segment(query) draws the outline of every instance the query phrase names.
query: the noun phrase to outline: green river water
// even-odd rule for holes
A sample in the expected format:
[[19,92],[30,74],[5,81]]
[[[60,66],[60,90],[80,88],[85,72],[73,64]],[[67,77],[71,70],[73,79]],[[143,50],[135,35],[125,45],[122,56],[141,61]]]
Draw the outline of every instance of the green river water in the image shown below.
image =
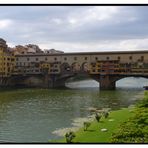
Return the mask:
[[0,89],[0,141],[10,141],[19,143],[38,142],[48,142],[48,140],[52,140],[62,138],[52,132],[62,128],[71,127],[72,125],[73,119],[85,117],[91,114],[88,108],[95,107],[100,109],[105,107],[114,109],[118,109],[122,107],[126,107],[130,105],[135,103],[136,100],[141,99],[143,92],[143,86],[148,84],[148,80],[141,78],[137,79],[133,78],[122,80],[117,83],[117,89],[113,91],[99,91],[99,84],[94,81],[88,80],[66,84],[70,89],[28,89],[30,88],[22,89]]

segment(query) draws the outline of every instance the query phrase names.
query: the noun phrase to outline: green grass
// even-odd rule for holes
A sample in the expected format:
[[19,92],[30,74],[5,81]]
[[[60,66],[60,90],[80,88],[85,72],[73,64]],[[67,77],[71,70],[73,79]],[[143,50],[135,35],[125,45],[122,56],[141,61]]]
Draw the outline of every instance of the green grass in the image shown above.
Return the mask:
[[[76,135],[76,136],[73,140],[74,143],[109,143],[113,132],[115,132],[120,124],[121,123],[125,121],[130,117],[133,115],[129,108],[125,108],[117,111],[112,111],[107,119],[102,118],[99,123],[95,120],[93,121],[91,125],[86,132],[85,130],[84,132],[83,128],[79,128],[81,129],[75,133]],[[54,142],[66,143],[65,137],[64,139],[56,141],[51,141]],[[105,128],[109,131],[103,132],[101,131],[102,128]],[[113,119],[113,121],[109,121],[109,119]]]
[[143,100],[138,101],[138,102],[135,106],[135,110],[134,108],[133,113],[134,115],[126,121],[121,124],[118,130],[114,133],[113,134],[111,142],[116,143],[148,143],[148,110],[148,91],[145,91],[145,95]]

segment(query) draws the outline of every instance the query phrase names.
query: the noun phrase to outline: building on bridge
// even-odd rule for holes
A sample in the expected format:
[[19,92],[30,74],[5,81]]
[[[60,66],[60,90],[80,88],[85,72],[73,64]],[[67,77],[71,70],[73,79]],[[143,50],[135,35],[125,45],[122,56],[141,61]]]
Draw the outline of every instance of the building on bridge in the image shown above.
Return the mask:
[[[42,53],[44,54],[17,55],[16,58],[16,66],[21,69],[21,68],[25,71],[28,67],[28,71],[32,66],[37,68],[38,68],[37,74],[39,71],[41,74],[43,69],[48,69],[48,74],[52,73],[53,74],[68,73],[73,72],[77,73],[82,72],[86,72],[90,74],[94,74],[107,73],[111,74],[128,73],[147,73],[148,71],[148,51],[125,51],[123,52],[94,52],[76,53],[72,53],[52,54],[48,54]],[[35,74],[35,70],[33,73]]]
[[[148,77],[148,51],[129,51],[107,52],[93,52],[73,53],[53,52],[55,53],[41,52],[39,49],[38,52],[32,52],[26,53],[24,47],[19,46],[20,54],[17,53],[14,57],[11,52],[7,52],[7,46],[5,41],[1,39],[0,44],[0,76],[1,78],[5,76],[8,77],[10,82],[7,84],[11,84],[23,83],[29,85],[33,84],[35,80],[36,82],[33,86],[40,85],[42,82],[41,88],[42,86],[49,87],[60,87],[64,86],[66,79],[67,79],[76,75],[87,75],[100,82],[100,87],[103,89],[111,89],[115,88],[115,83],[118,79],[129,76],[141,76]],[[37,78],[34,80],[35,76]],[[38,77],[40,80],[38,81]]]

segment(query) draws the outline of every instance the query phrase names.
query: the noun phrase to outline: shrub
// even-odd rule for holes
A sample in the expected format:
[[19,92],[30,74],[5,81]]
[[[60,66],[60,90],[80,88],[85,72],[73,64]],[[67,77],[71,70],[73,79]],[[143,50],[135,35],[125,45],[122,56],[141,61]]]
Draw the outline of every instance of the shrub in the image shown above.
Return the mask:
[[98,122],[100,121],[101,117],[101,115],[97,113],[96,113],[95,117]]
[[109,112],[108,111],[104,111],[103,114],[103,115],[106,119],[109,115]]
[[134,116],[127,121],[120,125],[119,130],[117,132],[113,133],[112,137],[111,142],[116,143],[148,143],[148,118],[147,120],[148,114],[148,107],[147,109],[148,101],[148,93],[147,93],[144,99],[137,104],[135,109],[134,112]]
[[71,131],[69,133],[68,131],[65,135],[66,141],[68,143],[72,143],[73,138],[75,137],[75,133]]
[[84,124],[84,131],[86,131],[91,124],[90,122],[86,122],[82,123]]

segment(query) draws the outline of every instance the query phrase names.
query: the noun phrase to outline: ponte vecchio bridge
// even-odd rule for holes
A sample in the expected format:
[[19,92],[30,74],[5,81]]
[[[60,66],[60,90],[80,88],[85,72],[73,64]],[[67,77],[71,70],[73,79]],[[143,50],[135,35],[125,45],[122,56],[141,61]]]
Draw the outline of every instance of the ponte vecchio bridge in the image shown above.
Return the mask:
[[100,89],[115,89],[115,85],[117,80],[127,77],[143,77],[148,78],[148,51],[122,51],[118,52],[93,52],[71,53],[66,53],[48,54],[42,53],[44,54],[36,54],[16,55],[16,64],[15,69],[9,80],[12,84],[19,85],[23,85],[35,87],[44,87],[49,88],[64,87],[66,80],[72,77],[79,75],[83,76],[87,76],[99,82],[100,84]]
[[63,53],[63,52],[51,54],[52,53],[38,52],[26,52],[26,47],[23,52],[17,54],[12,50],[10,51],[6,43],[6,41],[0,38],[0,86],[19,86],[21,85],[29,87],[42,87],[49,88],[64,87],[67,79],[80,75],[89,77],[99,82],[100,84],[100,89],[114,89],[116,81],[123,78],[128,77],[143,77],[148,78],[148,50],[144,51],[134,51],[102,52],[90,52],[68,53]]

